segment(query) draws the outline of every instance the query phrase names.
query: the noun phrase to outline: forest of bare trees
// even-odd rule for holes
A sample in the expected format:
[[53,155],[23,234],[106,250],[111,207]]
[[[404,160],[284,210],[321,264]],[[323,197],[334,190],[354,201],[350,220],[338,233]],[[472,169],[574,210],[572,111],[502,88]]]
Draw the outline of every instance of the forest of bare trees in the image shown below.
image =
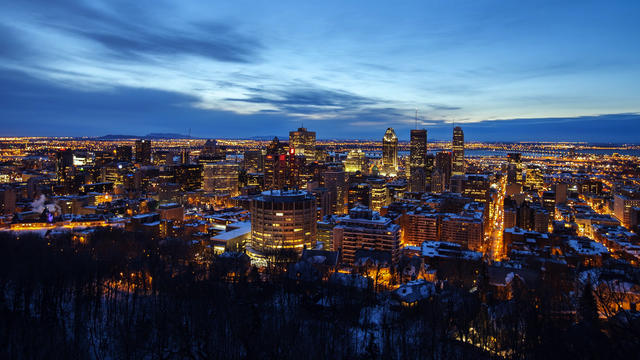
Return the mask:
[[72,358],[78,359],[414,359],[511,358],[515,359],[562,358],[636,358],[640,347],[637,320],[612,318],[607,321],[600,319],[596,308],[597,292],[585,287],[576,299],[578,316],[573,320],[557,319],[549,309],[553,300],[544,296],[544,289],[516,289],[513,300],[499,302],[483,300],[481,281],[477,291],[443,283],[435,295],[410,306],[393,306],[389,293],[335,286],[323,281],[303,282],[287,279],[281,266],[272,266],[263,271],[254,268],[231,276],[218,262],[194,264],[191,247],[179,241],[164,240],[159,243],[144,235],[115,229],[95,230],[87,241],[76,243],[68,233],[41,235],[0,233],[0,357],[32,359]]

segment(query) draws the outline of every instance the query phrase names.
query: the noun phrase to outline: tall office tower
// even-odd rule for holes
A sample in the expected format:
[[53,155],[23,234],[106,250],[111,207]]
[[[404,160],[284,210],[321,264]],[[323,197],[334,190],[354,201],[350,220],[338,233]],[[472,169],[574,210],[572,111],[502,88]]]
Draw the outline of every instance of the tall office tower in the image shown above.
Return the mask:
[[423,192],[426,190],[427,176],[427,132],[425,129],[419,130],[411,130],[410,135],[410,191],[415,192]]
[[521,153],[508,153],[507,156],[508,167],[507,172],[507,183],[514,183],[523,184],[523,170],[521,157]]
[[305,248],[310,249],[315,245],[317,228],[316,221],[316,199],[310,192],[298,190],[270,190],[263,193],[251,201],[250,207],[251,217],[251,231],[250,252],[258,256],[268,256],[270,252],[282,249],[292,249],[299,253]]
[[184,165],[189,164],[190,164],[190,154],[189,150],[185,148],[186,149],[182,149],[180,153],[180,163]]
[[73,151],[70,149],[60,149],[56,154],[56,168],[57,180],[59,184],[66,184],[72,181],[74,173],[73,155]]
[[348,192],[345,173],[343,169],[337,166],[332,166],[322,173],[324,185],[329,192],[331,201],[331,212],[334,214],[342,214],[346,212],[345,205],[347,201],[347,192]]
[[262,150],[250,150],[244,152],[244,169],[249,173],[259,173],[263,172],[263,165],[264,155]]
[[434,170],[435,160],[435,156],[432,154],[428,154],[426,155],[425,176],[425,191],[431,191],[430,187],[432,179],[432,175]]
[[356,150],[352,150],[348,153],[347,158],[343,161],[345,168],[345,172],[350,173],[354,173],[359,171],[362,173],[367,173],[367,161],[366,154],[362,150],[358,149]]
[[443,191],[449,188],[450,178],[451,180],[452,166],[452,153],[443,151],[436,154],[436,164],[435,166],[439,171],[442,178],[442,183],[444,187]]
[[294,188],[299,186],[299,158],[296,158],[294,148],[290,148],[284,144],[276,137],[267,147],[267,153],[264,158],[264,185],[265,189],[272,189],[277,190],[285,188]]
[[348,215],[338,218],[338,223],[333,230],[333,251],[341,249],[343,254],[343,262],[349,265],[353,265],[355,258],[356,251],[363,248],[389,252],[395,264],[399,255],[400,241],[400,226],[393,223],[391,219],[385,217],[381,217],[378,213],[367,208],[358,206],[350,210]]
[[382,166],[383,164],[382,174],[385,176],[396,176],[398,169],[398,139],[393,129],[388,127],[383,138],[383,143]]
[[239,167],[237,163],[224,161],[218,161],[220,162],[207,163],[203,164],[203,188],[205,192],[212,193],[226,193],[233,197],[238,195],[239,172]]
[[315,159],[316,133],[301,127],[296,131],[291,131],[289,134],[289,139],[290,147],[295,149],[295,154],[305,156],[305,162],[313,162]]
[[132,147],[127,145],[120,145],[116,147],[115,152],[115,157],[116,161],[121,162],[132,162],[133,154]]
[[135,145],[135,162],[142,165],[151,165],[151,140],[142,139],[140,140],[136,140]]
[[464,135],[463,131],[460,127],[456,127],[453,129],[452,150],[452,175],[464,175],[465,171],[464,148]]

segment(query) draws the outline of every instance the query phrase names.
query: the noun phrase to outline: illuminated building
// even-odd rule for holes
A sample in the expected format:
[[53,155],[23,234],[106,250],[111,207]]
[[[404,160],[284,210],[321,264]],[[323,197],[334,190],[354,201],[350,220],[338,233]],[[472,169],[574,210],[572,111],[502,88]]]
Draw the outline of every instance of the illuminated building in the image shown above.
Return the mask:
[[388,205],[388,190],[385,185],[385,181],[381,179],[372,178],[367,180],[367,182],[371,188],[371,210],[379,212],[381,208]]
[[203,190],[206,192],[227,193],[231,196],[238,196],[239,170],[239,165],[233,162],[219,161],[217,162],[207,163],[203,164]]
[[489,201],[489,190],[491,186],[491,180],[488,175],[480,174],[468,174],[463,177],[464,185],[461,193],[465,196],[470,198],[477,202],[486,203]]
[[375,250],[391,253],[392,261],[396,262],[399,254],[400,242],[400,229],[399,225],[392,223],[391,219],[385,217],[381,217],[378,213],[367,208],[358,206],[350,210],[349,214],[338,218],[337,223],[333,230],[333,247],[334,251],[341,249],[343,263],[349,265],[353,265],[355,258],[356,251],[360,249]]
[[447,242],[455,243],[474,251],[481,251],[483,246],[483,240],[484,236],[483,227],[483,223],[481,219],[455,215],[449,215],[442,218],[441,233],[441,240]]
[[544,179],[543,175],[541,171],[538,167],[527,167],[525,175],[525,185],[530,189],[539,191],[543,189],[544,185]]
[[398,169],[398,139],[393,129],[388,127],[383,137],[382,168],[381,174],[384,176],[396,176]]
[[640,207],[640,197],[634,197],[620,194],[616,194],[614,197],[614,215],[625,227],[630,228],[632,227],[632,208],[636,207]]
[[116,161],[116,154],[112,151],[95,151],[94,154],[94,165],[97,167],[101,167],[113,162]]
[[226,148],[222,146],[218,145],[217,141],[214,139],[208,139],[205,143],[201,152],[198,158],[198,162],[201,163],[213,162],[223,160],[225,160],[226,156]]
[[435,168],[439,171],[442,178],[442,183],[444,187],[442,191],[443,191],[449,188],[452,170],[452,156],[450,152],[443,151],[436,154],[436,161]]
[[289,139],[290,147],[294,149],[297,155],[305,156],[305,162],[311,162],[315,160],[316,134],[315,132],[309,131],[305,128],[298,128],[298,131],[291,131],[289,134]]
[[331,195],[327,188],[323,187],[308,187],[308,191],[310,191],[316,198],[316,202],[318,213],[318,220],[322,220],[326,216],[331,215]]
[[0,214],[11,214],[15,212],[16,206],[16,192],[14,188],[8,187],[0,188]]
[[132,147],[127,145],[118,145],[115,150],[115,160],[119,162],[132,162],[133,154]]
[[357,172],[366,173],[367,171],[367,161],[366,154],[362,150],[358,149],[356,150],[352,150],[348,153],[347,157],[344,161],[345,172],[349,173],[353,173]]
[[250,206],[251,218],[251,240],[250,245],[251,249],[261,255],[266,255],[270,252],[280,249],[293,249],[300,254],[305,247],[311,249],[316,243],[317,220],[316,215],[316,201],[314,196],[307,191],[295,190],[270,190],[253,199]]
[[244,169],[249,173],[260,173],[264,171],[263,165],[264,155],[262,150],[250,150],[244,152]]
[[441,215],[427,211],[411,211],[406,213],[406,219],[404,231],[404,246],[421,246],[422,243],[426,241],[439,241],[440,237],[439,231]]
[[345,212],[345,205],[347,201],[347,187],[345,171],[339,166],[330,166],[327,170],[323,172],[322,176],[325,187],[329,192],[331,199],[331,210],[333,214],[341,214]]
[[464,135],[463,131],[460,127],[456,127],[453,129],[452,150],[452,175],[462,175],[465,173],[464,142]]
[[507,183],[514,183],[523,184],[523,172],[521,154],[519,153],[507,153],[507,162],[508,166],[507,173]]
[[416,129],[410,131],[410,191],[415,192],[425,192],[427,183],[427,131],[424,129],[420,130]]
[[135,159],[136,163],[143,165],[151,165],[151,141],[144,139],[140,139],[135,141]]
[[296,157],[295,149],[289,147],[279,141],[276,136],[267,148],[267,153],[264,158],[264,189],[271,189],[294,188],[299,186],[299,166],[300,159]]
[[348,192],[348,202],[350,208],[354,207],[359,204],[363,206],[370,207],[371,199],[371,188],[369,184],[365,183],[359,183],[350,185]]
[[435,169],[432,173],[431,186],[430,191],[434,193],[441,193],[445,191],[445,186],[446,182],[444,174],[437,168],[435,168]]
[[157,211],[161,220],[167,220],[180,221],[180,222],[184,221],[184,207],[176,203],[169,203],[167,204],[163,204],[158,206],[158,210]]
[[70,193],[73,183],[75,172],[75,168],[73,162],[73,151],[70,149],[60,149],[56,154],[56,170],[57,182],[60,187],[60,191],[63,193]]
[[202,188],[202,165],[192,164],[187,164],[185,165],[179,165],[173,167],[173,178],[174,182],[178,184],[181,191],[193,191]]

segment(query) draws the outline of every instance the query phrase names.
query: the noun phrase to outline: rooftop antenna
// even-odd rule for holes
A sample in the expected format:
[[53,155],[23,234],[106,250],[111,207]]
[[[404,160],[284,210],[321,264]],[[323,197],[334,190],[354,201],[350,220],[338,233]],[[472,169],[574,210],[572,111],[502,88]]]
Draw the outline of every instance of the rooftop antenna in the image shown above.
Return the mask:
[[415,128],[417,131],[418,127],[418,110],[416,107],[415,112]]

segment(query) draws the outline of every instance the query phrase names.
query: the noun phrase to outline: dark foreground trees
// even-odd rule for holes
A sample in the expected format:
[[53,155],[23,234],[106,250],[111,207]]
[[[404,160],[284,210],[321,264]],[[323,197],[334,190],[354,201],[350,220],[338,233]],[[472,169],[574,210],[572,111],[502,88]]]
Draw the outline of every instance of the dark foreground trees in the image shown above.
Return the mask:
[[[274,266],[274,273],[265,273],[252,269],[231,278],[213,264],[193,264],[189,246],[178,241],[155,241],[147,236],[114,229],[97,230],[83,243],[74,242],[68,233],[48,236],[0,234],[0,358],[51,359],[327,359],[397,359],[526,358],[553,358],[557,355],[582,357],[585,349],[592,349],[589,356],[599,358],[601,349],[615,349],[616,338],[609,336],[605,324],[588,320],[569,327],[556,326],[554,322],[540,317],[540,310],[523,295],[519,300],[491,307],[480,303],[478,296],[463,289],[444,287],[437,295],[410,306],[393,306],[388,295],[330,285],[322,282],[303,283],[288,279],[281,266]],[[584,319],[591,319],[590,298],[583,301]],[[633,339],[625,338],[624,348],[633,350]]]

